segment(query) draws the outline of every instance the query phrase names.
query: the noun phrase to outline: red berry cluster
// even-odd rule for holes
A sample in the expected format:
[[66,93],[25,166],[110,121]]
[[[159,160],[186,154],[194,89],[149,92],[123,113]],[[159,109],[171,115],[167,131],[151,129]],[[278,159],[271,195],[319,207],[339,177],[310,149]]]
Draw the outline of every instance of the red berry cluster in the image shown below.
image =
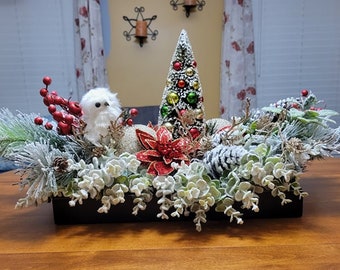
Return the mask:
[[[310,94],[309,90],[305,89],[304,89],[302,90],[301,91],[301,96],[307,98]],[[323,109],[319,107],[310,106],[312,107],[309,107],[309,110],[319,111]]]
[[[301,89],[301,93],[302,97],[306,97],[305,98],[309,96],[309,91],[307,89],[303,89],[302,91]],[[322,110],[322,108],[312,106],[308,108],[310,109],[308,110],[318,111]]]
[[132,118],[137,116],[138,114],[138,110],[135,108],[130,108],[128,112],[124,112],[122,116],[122,125],[126,125],[131,126],[133,125],[133,120]]
[[[294,103],[289,106],[292,108],[296,108],[294,109],[302,110],[304,106],[303,107],[303,103],[301,103],[301,99],[299,97],[298,102],[299,103]],[[302,100],[307,98],[309,94],[309,90],[305,89],[302,89],[300,93],[301,93]]]
[[[72,127],[79,127],[79,119],[82,114],[82,110],[78,102],[71,101],[58,95],[59,94],[55,91],[48,92],[48,87],[51,83],[52,79],[47,76],[43,78],[43,83],[45,84],[45,88],[40,89],[40,94],[43,98],[43,102],[48,108],[49,112],[57,123],[57,130],[59,134],[64,135],[68,135],[72,134]],[[43,119],[40,117],[36,117],[34,120],[35,124],[39,125],[43,125]],[[53,125],[49,122],[45,123],[45,128],[49,130],[53,129]],[[58,110],[58,106],[60,106],[61,110]]]

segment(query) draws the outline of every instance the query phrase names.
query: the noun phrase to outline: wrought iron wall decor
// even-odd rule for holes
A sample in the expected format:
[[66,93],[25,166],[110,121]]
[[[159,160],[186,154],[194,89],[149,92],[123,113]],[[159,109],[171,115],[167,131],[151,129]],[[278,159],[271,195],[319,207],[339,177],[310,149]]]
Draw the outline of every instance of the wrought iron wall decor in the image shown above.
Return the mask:
[[[155,40],[157,35],[158,35],[158,30],[152,30],[150,27],[151,23],[158,17],[154,15],[150,18],[144,18],[142,13],[145,11],[145,7],[135,7],[134,11],[138,14],[137,15],[135,19],[126,17],[128,16],[123,16],[123,19],[129,23],[131,27],[132,28],[128,31],[124,31],[123,34],[126,38],[127,41],[130,41],[132,36],[134,36],[138,39],[140,47],[143,47],[144,42],[147,37],[150,36],[152,40]],[[132,31],[135,30],[134,32]]]
[[186,14],[186,18],[190,16],[190,12],[197,7],[198,10],[202,12],[203,6],[207,3],[203,0],[184,0],[180,3],[177,3],[181,0],[171,0],[170,3],[174,10],[178,10],[178,6],[182,5],[184,8]]

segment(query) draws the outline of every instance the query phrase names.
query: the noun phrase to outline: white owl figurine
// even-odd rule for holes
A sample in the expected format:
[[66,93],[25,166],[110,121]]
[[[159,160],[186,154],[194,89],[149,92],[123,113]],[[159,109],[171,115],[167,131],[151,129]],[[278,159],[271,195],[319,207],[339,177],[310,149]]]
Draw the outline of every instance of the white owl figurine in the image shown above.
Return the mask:
[[86,124],[84,137],[97,146],[102,136],[106,136],[108,132],[108,128],[110,124],[110,121],[115,121],[120,115],[122,111],[121,106],[116,93],[111,92],[108,88],[95,88],[88,91],[82,98],[80,102],[83,112],[83,119]]

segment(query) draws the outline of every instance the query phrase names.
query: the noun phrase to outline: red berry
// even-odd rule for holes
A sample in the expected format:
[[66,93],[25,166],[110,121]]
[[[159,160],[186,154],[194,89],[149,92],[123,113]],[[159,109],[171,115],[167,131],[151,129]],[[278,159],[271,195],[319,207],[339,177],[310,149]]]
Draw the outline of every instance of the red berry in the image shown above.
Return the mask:
[[63,105],[64,103],[64,99],[61,97],[57,95],[55,96],[54,97],[54,103],[57,105]]
[[46,76],[43,78],[43,83],[47,86],[51,84],[52,80],[50,77]]
[[45,127],[47,130],[52,130],[53,128],[53,127],[52,123],[48,122],[46,122]]
[[43,103],[47,106],[49,106],[50,105],[48,96],[45,96],[43,99]]
[[52,113],[52,115],[55,121],[56,120],[58,122],[63,120],[64,118],[64,116],[62,112],[60,111],[54,111],[56,112]]
[[50,114],[53,114],[56,110],[57,109],[55,105],[52,104],[48,106],[48,110]]
[[292,106],[293,108],[298,109],[299,109],[299,105],[297,103],[293,103]]
[[54,96],[50,94],[47,94],[43,99],[43,103],[47,106],[51,105],[49,104],[53,104],[55,103],[54,100]]
[[41,88],[40,90],[40,94],[43,98],[44,97],[48,94],[48,90],[45,88]]
[[71,125],[72,124],[74,120],[74,116],[73,116],[69,114],[68,114],[64,116],[64,120],[67,124]]
[[59,122],[58,123],[58,130],[60,134],[65,135],[66,135],[70,134],[71,130],[71,126],[64,122],[65,121],[61,121]]
[[126,124],[130,126],[134,125],[133,124],[133,120],[130,118],[126,120]]
[[196,128],[191,128],[189,131],[193,139],[197,138],[200,134],[199,130]]
[[37,125],[42,125],[43,123],[43,118],[39,117],[37,117],[34,119],[34,123]]
[[82,110],[78,102],[72,102],[72,101],[68,103],[69,111],[71,113],[74,115],[81,115]]
[[137,116],[138,114],[138,110],[135,108],[131,108],[129,112],[129,114],[133,117]]
[[67,106],[69,102],[69,100],[64,98],[63,98],[61,106],[62,105]]
[[303,89],[302,91],[301,89],[301,95],[305,97],[308,96],[309,92],[307,89]]
[[51,95],[58,96],[58,93],[56,91],[52,91],[51,94]]

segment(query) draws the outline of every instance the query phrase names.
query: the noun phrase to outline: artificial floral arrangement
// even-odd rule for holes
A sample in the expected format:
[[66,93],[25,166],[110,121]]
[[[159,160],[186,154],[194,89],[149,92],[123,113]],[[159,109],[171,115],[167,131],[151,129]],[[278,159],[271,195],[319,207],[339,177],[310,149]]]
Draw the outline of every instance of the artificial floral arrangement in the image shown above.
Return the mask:
[[[269,192],[284,205],[290,203],[287,193],[291,193],[300,198],[307,196],[307,192],[303,191],[299,179],[309,160],[331,156],[340,149],[340,127],[332,128],[328,124],[337,112],[319,107],[320,103],[312,92],[304,89],[297,98],[286,98],[261,109],[250,110],[248,103],[243,117],[233,117],[230,121],[223,119],[205,119],[203,103],[203,96],[196,63],[187,34],[183,29],[180,35],[170,66],[168,77],[160,106],[158,125],[133,124],[133,117],[139,112],[135,109],[123,110],[120,106],[116,94],[105,88],[94,89],[85,94],[80,103],[61,97],[54,91],[49,91],[51,78],[43,77],[44,88],[39,91],[54,121],[32,114],[19,113],[15,115],[5,108],[0,111],[0,155],[15,162],[21,176],[19,184],[22,189],[27,189],[25,197],[18,200],[16,207],[20,208],[47,202],[52,198],[60,196],[68,198],[70,207],[89,199],[101,200],[101,206],[97,211],[104,214],[117,204],[124,204],[127,195],[133,196],[134,208],[129,210],[134,216],[147,208],[150,201],[155,197],[160,211],[154,214],[161,219],[185,216],[193,213],[196,229],[200,231],[209,211],[221,212],[239,224],[243,224],[242,209],[249,209],[258,213],[262,192]],[[241,207],[235,208],[236,202],[240,203]]]

